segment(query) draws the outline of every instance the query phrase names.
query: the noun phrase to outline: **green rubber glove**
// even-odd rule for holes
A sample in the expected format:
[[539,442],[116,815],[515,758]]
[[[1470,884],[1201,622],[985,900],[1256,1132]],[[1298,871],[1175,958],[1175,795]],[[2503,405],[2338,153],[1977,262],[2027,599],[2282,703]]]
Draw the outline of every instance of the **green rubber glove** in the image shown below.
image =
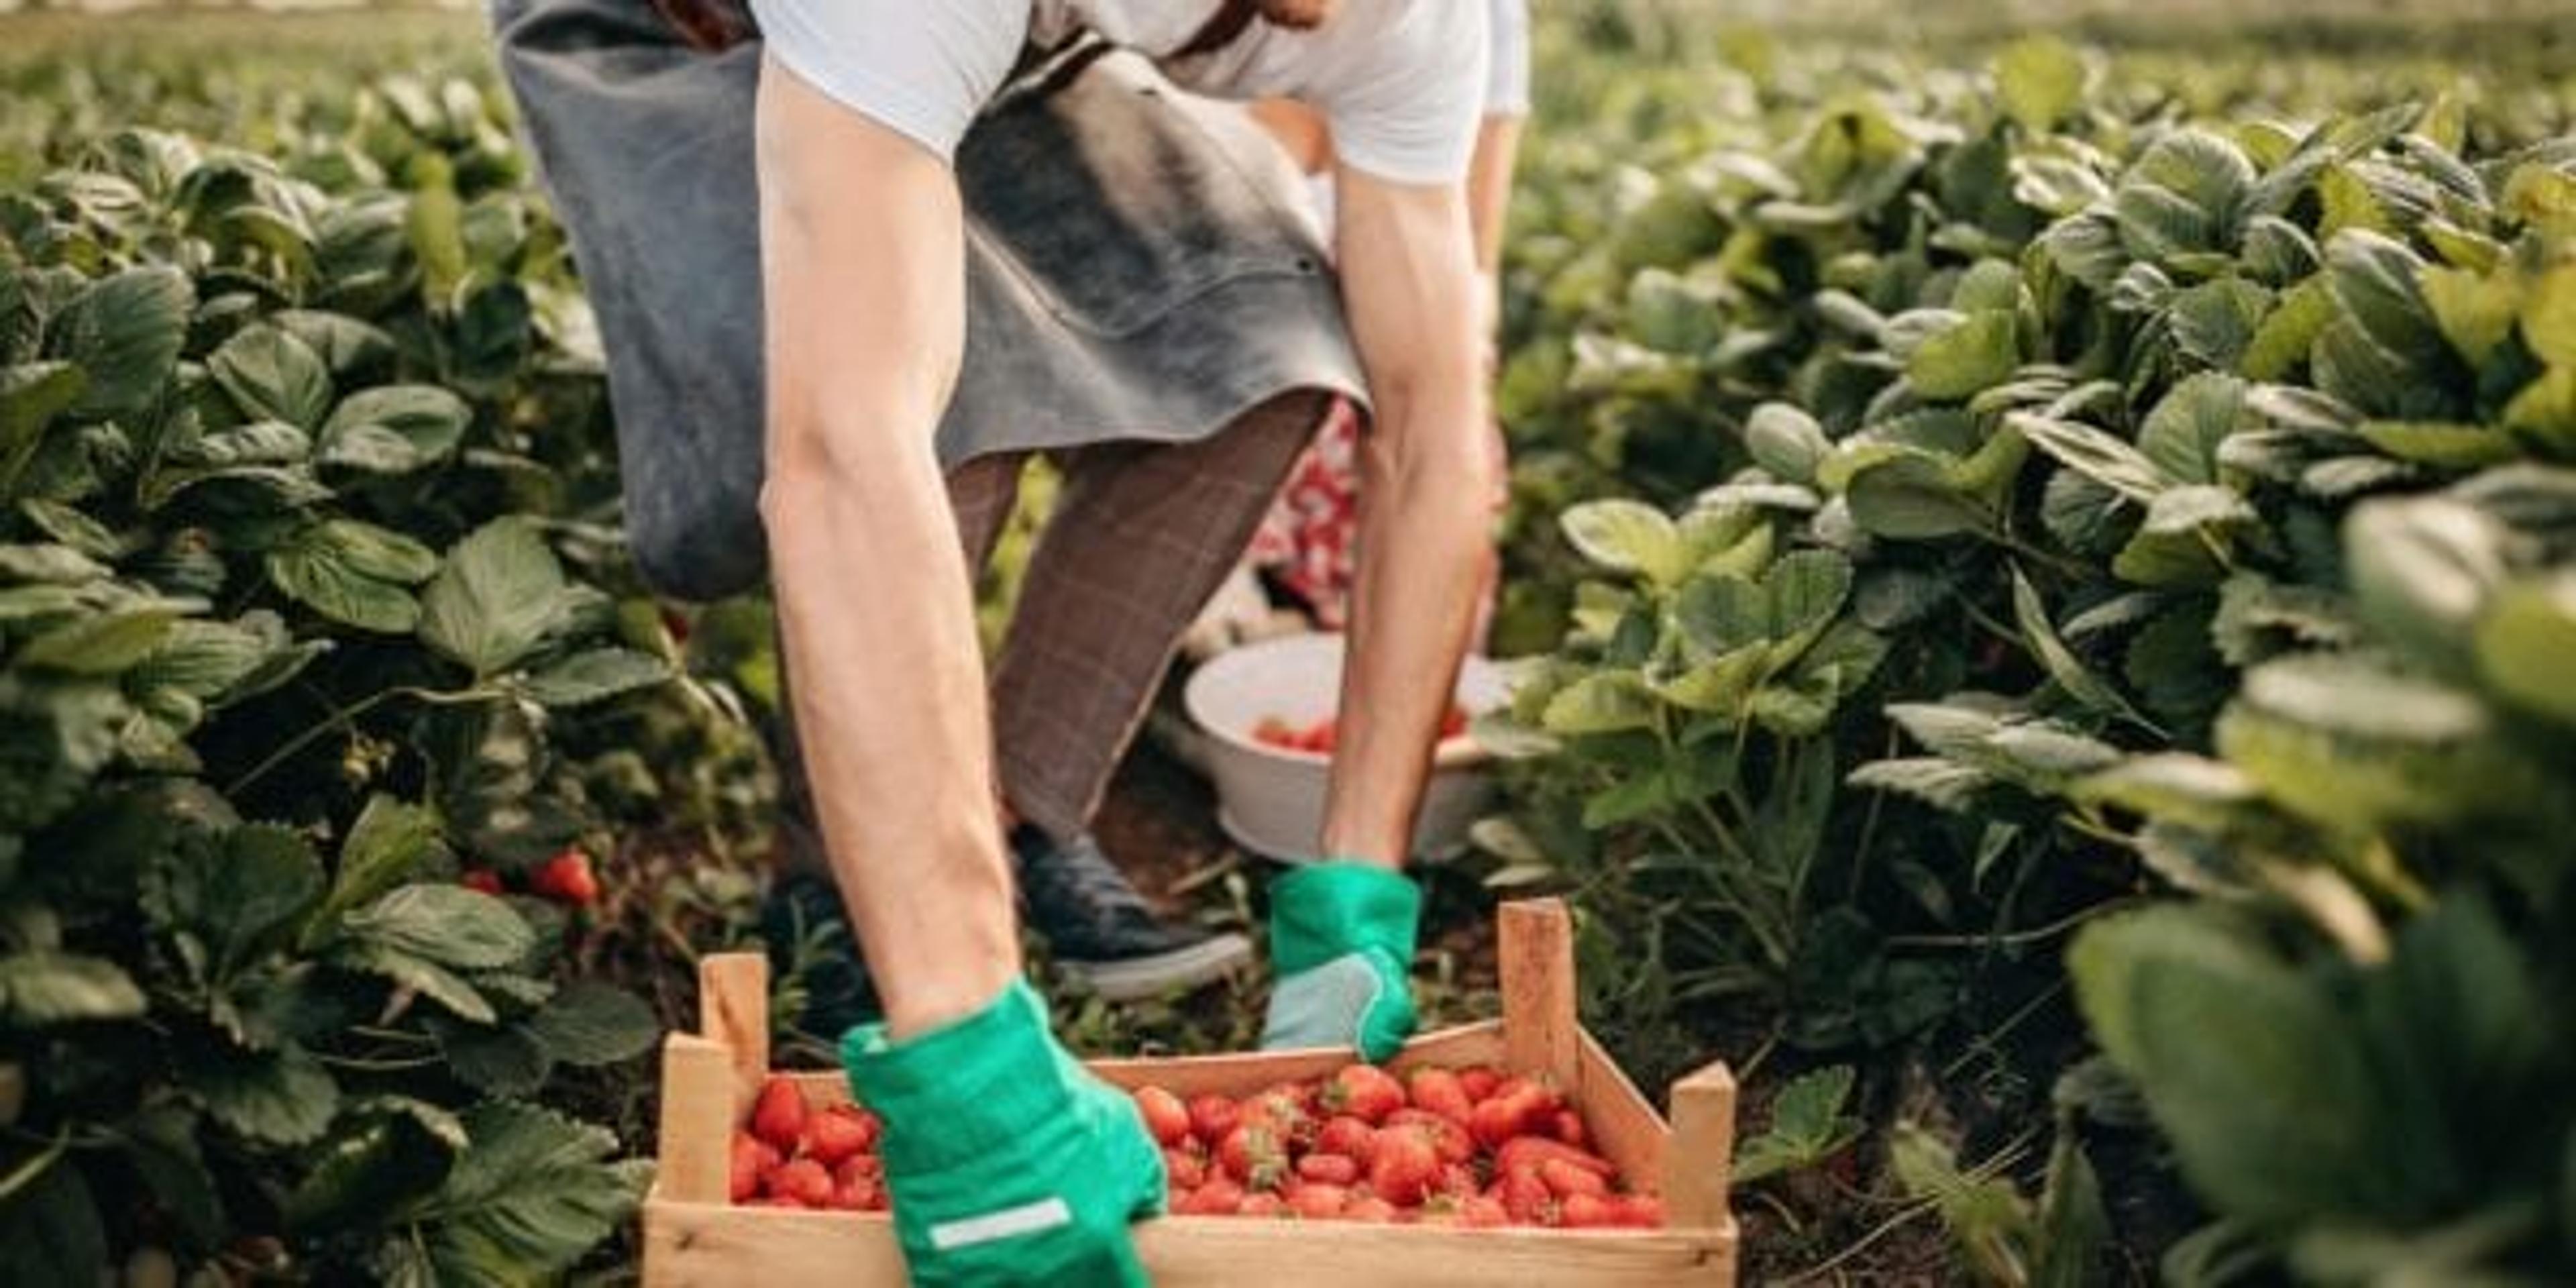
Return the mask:
[[1263,1042],[1264,1048],[1351,1047],[1372,1063],[1392,1058],[1419,1022],[1409,989],[1409,969],[1417,943],[1421,893],[1409,879],[1383,868],[1351,861],[1331,861],[1295,870],[1271,883],[1271,955],[1277,978],[1267,1012]]
[[843,1038],[841,1054],[853,1092],[885,1122],[882,1148],[894,1224],[913,1284],[929,1288],[956,1285],[1142,1286],[1148,1283],[1130,1239],[1129,1222],[1163,1210],[1167,1185],[1161,1154],[1129,1097],[1097,1080],[1054,1041],[1043,1005],[1026,983],[1017,980],[986,1008],[953,1024],[897,1042],[879,1025],[860,1025]]

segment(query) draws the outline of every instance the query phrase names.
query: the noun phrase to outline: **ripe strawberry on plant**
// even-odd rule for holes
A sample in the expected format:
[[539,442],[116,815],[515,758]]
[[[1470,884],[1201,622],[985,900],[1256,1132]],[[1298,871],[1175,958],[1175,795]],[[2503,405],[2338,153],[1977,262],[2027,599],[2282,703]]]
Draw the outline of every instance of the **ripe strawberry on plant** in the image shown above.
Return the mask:
[[1441,1175],[1441,1161],[1429,1135],[1417,1127],[1407,1126],[1388,1129],[1378,1134],[1375,1155],[1369,1167],[1369,1185],[1372,1192],[1401,1207],[1421,1203]]
[[1148,1131],[1160,1145],[1167,1147],[1178,1145],[1190,1136],[1192,1127],[1189,1111],[1179,1097],[1165,1088],[1149,1085],[1135,1090],[1133,1096]]
[[786,1078],[773,1076],[764,1085],[755,1104],[751,1120],[752,1134],[783,1152],[792,1154],[800,1146],[808,1116],[807,1106],[795,1084]]
[[837,1166],[844,1160],[874,1148],[879,1138],[879,1125],[872,1115],[848,1105],[835,1105],[816,1113],[809,1114],[802,1135],[804,1154],[829,1167]]
[[505,892],[505,886],[499,872],[486,868],[473,868],[462,873],[458,881],[461,886],[487,895],[498,896]]
[[1338,1071],[1324,1090],[1322,1101],[1327,1112],[1346,1113],[1372,1125],[1385,1122],[1391,1114],[1407,1106],[1406,1088],[1394,1076],[1373,1065],[1353,1064]]
[[564,850],[538,867],[529,877],[529,888],[532,893],[574,906],[588,906],[598,901],[600,888],[588,855],[576,846]]

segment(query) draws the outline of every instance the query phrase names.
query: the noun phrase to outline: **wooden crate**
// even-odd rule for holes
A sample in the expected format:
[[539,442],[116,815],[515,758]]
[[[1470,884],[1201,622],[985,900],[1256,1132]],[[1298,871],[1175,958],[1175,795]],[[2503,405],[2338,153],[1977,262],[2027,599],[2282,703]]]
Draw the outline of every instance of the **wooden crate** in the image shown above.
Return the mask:
[[[1732,1287],[1738,1234],[1726,1200],[1737,1088],[1722,1062],[1684,1078],[1672,1088],[1673,1122],[1668,1125],[1576,1020],[1571,926],[1561,903],[1534,900],[1500,910],[1503,1019],[1427,1034],[1408,1044],[1393,1066],[1491,1064],[1551,1078],[1582,1110],[1600,1150],[1632,1178],[1659,1178],[1669,1224],[1662,1230],[1485,1229],[1211,1217],[1163,1217],[1137,1227],[1139,1253],[1157,1285],[1214,1288],[1372,1288],[1529,1284],[1600,1288]],[[756,955],[725,955],[702,963],[702,1031],[665,1040],[659,1174],[644,1207],[644,1283],[650,1288],[701,1288],[901,1285],[904,1269],[890,1223],[883,1215],[731,1206],[728,1201],[730,1139],[768,1074],[766,962]],[[1285,1080],[1322,1076],[1350,1060],[1347,1051],[1314,1051],[1092,1063],[1103,1079],[1126,1088],[1157,1083],[1185,1097],[1206,1091],[1244,1096]],[[838,1072],[790,1074],[817,1107],[850,1099]]]

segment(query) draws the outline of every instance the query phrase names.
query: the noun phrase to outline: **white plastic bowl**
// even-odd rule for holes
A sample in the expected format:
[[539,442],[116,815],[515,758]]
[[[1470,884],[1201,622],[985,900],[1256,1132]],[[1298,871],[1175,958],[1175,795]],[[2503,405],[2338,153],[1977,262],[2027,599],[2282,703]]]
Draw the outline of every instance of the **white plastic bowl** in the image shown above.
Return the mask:
[[[1254,729],[1273,716],[1300,728],[1336,714],[1345,642],[1338,634],[1305,634],[1252,643],[1224,653],[1198,669],[1185,687],[1182,704],[1193,723],[1205,734],[1205,765],[1218,790],[1220,826],[1238,845],[1289,864],[1319,860],[1330,759],[1325,755],[1276,747],[1255,740]],[[1491,791],[1487,752],[1467,738],[1444,742],[1437,755],[1414,836],[1414,856],[1444,860],[1464,851],[1470,826],[1488,809]],[[1473,656],[1464,664],[1455,693],[1457,704],[1473,716],[1506,703],[1509,687],[1500,666]]]

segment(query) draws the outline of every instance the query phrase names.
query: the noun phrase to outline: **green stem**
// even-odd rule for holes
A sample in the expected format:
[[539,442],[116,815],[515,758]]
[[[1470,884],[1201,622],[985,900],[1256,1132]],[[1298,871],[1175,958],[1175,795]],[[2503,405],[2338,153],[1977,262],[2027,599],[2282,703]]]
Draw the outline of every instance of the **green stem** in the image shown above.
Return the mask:
[[52,1142],[46,1149],[30,1158],[6,1176],[0,1178],[0,1205],[4,1205],[19,1192],[32,1184],[66,1154],[71,1143],[68,1127],[58,1131]]
[[335,708],[326,719],[301,731],[224,789],[226,797],[238,797],[243,791],[334,730],[349,728],[361,717],[395,698],[408,698],[430,705],[470,705],[500,698],[500,693],[482,687],[447,692],[406,686],[382,690],[346,708]]

